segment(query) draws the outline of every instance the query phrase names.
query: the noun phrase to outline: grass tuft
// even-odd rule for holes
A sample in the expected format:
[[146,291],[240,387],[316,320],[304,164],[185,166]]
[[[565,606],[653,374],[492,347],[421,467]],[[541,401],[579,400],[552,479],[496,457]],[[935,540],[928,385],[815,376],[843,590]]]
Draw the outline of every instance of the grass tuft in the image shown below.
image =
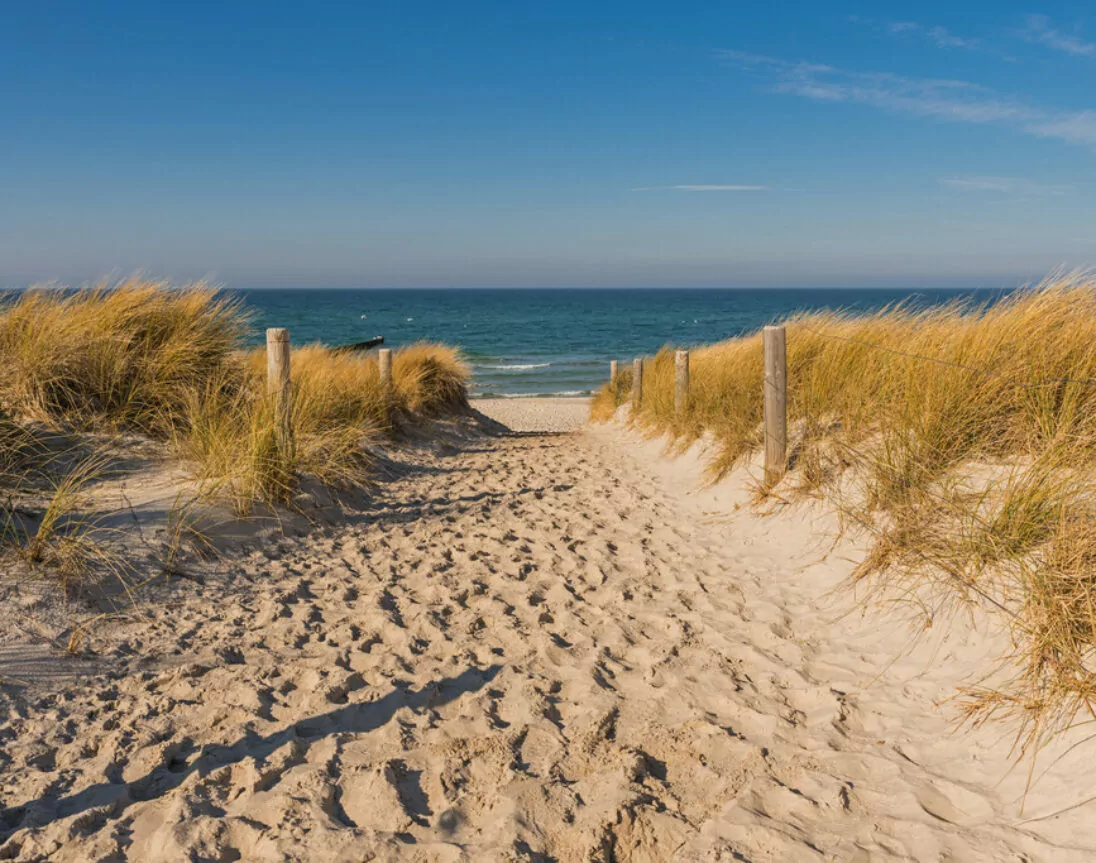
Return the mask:
[[[870,532],[876,541],[855,576],[917,596],[930,614],[976,602],[993,606],[1009,620],[1014,640],[1009,660],[1019,672],[1007,685],[965,691],[965,716],[973,722],[1004,714],[1023,721],[1026,746],[1036,746],[1083,714],[1096,718],[1096,367],[1096,278],[1084,273],[1059,274],[990,305],[956,302],[923,310],[897,305],[866,316],[827,312],[797,315],[787,321],[790,470],[780,493],[823,496],[835,502],[847,520]],[[709,433],[718,447],[709,469],[717,479],[762,446],[762,345],[759,333],[691,351],[691,389],[688,410],[675,416],[673,404],[673,352],[668,347],[646,362],[643,405],[631,421],[651,433],[666,433],[682,447]],[[626,385],[605,386],[593,399],[591,419],[606,420],[629,396]]]
[[[460,409],[467,404],[468,371],[456,350],[437,344],[414,344],[395,352],[391,390],[381,385],[376,357],[338,353],[315,344],[292,351],[291,443],[279,446],[272,400],[266,389],[264,352],[243,350],[250,320],[240,305],[203,282],[176,288],[167,283],[136,278],[80,290],[36,288],[0,298],[0,489],[8,498],[2,510],[4,535],[34,563],[59,556],[58,545],[77,532],[53,530],[54,523],[72,524],[72,512],[91,476],[52,455],[31,427],[67,432],[132,433],[164,441],[190,467],[204,497],[224,498],[243,516],[259,502],[290,505],[305,476],[336,490],[366,481],[370,464],[369,445],[397,431],[400,422]],[[52,483],[56,486],[35,535],[23,536],[13,497]],[[76,547],[64,557],[78,567]]]
[[132,279],[78,291],[35,289],[7,296],[0,308],[0,400],[24,416],[47,422],[61,422],[78,429],[109,429],[161,434],[179,413],[188,393],[231,365],[248,321],[236,303],[219,296],[215,288],[199,283],[176,289],[165,283]]
[[633,380],[633,373],[631,369],[618,369],[615,380],[608,382],[596,392],[591,399],[590,414],[592,421],[603,422],[612,419],[618,409],[630,396]]

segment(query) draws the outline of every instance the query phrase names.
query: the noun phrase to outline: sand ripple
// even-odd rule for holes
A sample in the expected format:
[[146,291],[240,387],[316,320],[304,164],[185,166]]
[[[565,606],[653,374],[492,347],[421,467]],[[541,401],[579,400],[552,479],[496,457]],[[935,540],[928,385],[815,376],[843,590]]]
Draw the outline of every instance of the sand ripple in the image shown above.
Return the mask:
[[2,860],[526,860],[533,861],[1070,859],[1071,851],[1016,826],[979,765],[986,750],[955,738],[935,756],[947,726],[917,689],[863,690],[877,670],[865,648],[825,629],[809,588],[789,588],[788,569],[806,550],[762,521],[751,538],[713,521],[592,433],[566,436],[484,438],[447,455],[420,453],[357,522],[312,539],[281,540],[238,563],[237,588],[214,602],[200,596],[125,632],[127,652],[156,662],[132,661],[100,686],[63,688],[30,707],[12,706],[0,730]]

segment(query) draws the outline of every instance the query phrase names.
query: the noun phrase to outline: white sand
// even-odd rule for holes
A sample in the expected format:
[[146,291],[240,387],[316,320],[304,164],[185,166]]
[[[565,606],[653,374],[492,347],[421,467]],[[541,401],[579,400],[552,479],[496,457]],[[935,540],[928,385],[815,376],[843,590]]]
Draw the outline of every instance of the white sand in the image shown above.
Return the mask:
[[[861,550],[825,542],[833,520],[806,509],[760,519],[748,511],[743,473],[700,493],[696,458],[660,461],[657,448],[602,427],[573,435],[484,438],[413,454],[366,510],[323,535],[273,542],[234,566],[235,578],[219,588],[194,586],[189,600],[119,629],[114,678],[61,687],[29,706],[11,702],[0,728],[0,860],[483,861],[1089,860],[1096,854],[1096,819],[1091,805],[1025,824],[1018,813],[1025,771],[1008,772],[1008,728],[954,734],[939,700],[992,656],[1001,643],[961,625],[940,632],[892,665],[910,635],[892,612],[850,617],[847,594],[834,591]],[[1045,816],[1091,796],[1092,746],[1076,749],[1033,787],[1024,818]]]
[[548,432],[568,432],[577,430],[585,425],[588,419],[590,398],[504,398],[476,399],[471,402],[472,408],[512,431],[519,432],[543,431]]

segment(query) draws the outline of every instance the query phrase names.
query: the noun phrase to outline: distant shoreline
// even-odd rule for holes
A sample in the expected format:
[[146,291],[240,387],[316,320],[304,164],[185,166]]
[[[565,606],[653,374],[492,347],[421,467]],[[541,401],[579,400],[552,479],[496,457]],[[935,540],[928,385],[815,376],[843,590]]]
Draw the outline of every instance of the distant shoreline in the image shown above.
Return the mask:
[[514,398],[482,398],[473,400],[472,404],[475,410],[513,432],[574,432],[586,426],[589,416],[590,397],[518,397]]
[[868,314],[894,304],[907,303],[922,309],[950,301],[991,302],[998,292],[846,289],[772,291],[768,290],[534,290],[513,292],[469,289],[433,291],[305,289],[255,292],[230,290],[253,315],[247,335],[250,346],[262,347],[267,327],[289,328],[293,344],[343,345],[383,336],[385,347],[396,349],[423,341],[458,346],[471,372],[471,389],[477,398],[524,396],[570,398],[598,390],[608,378],[612,360],[628,365],[635,357],[654,356],[662,347],[695,348],[755,332],[772,321],[787,319],[803,311],[846,309],[853,314]]
[[540,400],[557,399],[570,401],[575,400],[589,400],[594,395],[593,390],[573,393],[520,393],[514,394],[496,393],[470,394],[468,399],[474,401],[507,400],[536,399]]

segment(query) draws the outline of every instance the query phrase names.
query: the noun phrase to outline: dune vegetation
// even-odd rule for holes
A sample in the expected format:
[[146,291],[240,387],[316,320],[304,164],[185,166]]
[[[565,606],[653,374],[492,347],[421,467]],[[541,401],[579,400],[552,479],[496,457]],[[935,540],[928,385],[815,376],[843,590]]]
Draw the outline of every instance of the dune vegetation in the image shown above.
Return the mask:
[[[854,573],[858,581],[914,603],[928,619],[978,603],[1006,616],[1014,645],[1002,668],[962,693],[963,716],[974,723],[1005,714],[1022,720],[1024,745],[1035,745],[1082,717],[1096,717],[1096,280],[1085,273],[1055,277],[986,306],[960,302],[923,310],[899,305],[862,317],[838,312],[803,314],[787,320],[789,472],[773,489],[758,481],[758,493],[771,500],[821,496],[837,506],[847,525],[871,535],[871,551]],[[717,479],[762,447],[762,336],[758,333],[690,351],[690,402],[676,415],[673,400],[674,356],[668,347],[645,363],[642,405],[630,421],[649,434],[666,434],[681,448],[707,434],[716,446],[710,469]],[[629,382],[605,386],[593,400],[592,419],[606,419],[631,396]]]
[[[466,402],[467,371],[456,350],[433,344],[412,345],[395,352],[391,392],[382,386],[375,357],[335,353],[317,344],[292,352],[291,445],[277,446],[273,405],[265,387],[264,352],[244,350],[250,319],[240,305],[203,282],[177,287],[167,283],[134,279],[84,290],[33,289],[0,299],[0,487],[8,502],[0,506],[1,527],[8,546],[21,549],[30,561],[44,558],[45,522],[75,524],[74,520],[53,510],[76,511],[85,497],[79,494],[110,461],[99,453],[115,435],[127,435],[158,442],[166,456],[178,458],[197,482],[200,496],[228,501],[243,516],[257,503],[290,505],[304,477],[337,489],[364,481],[368,475],[368,445],[389,436],[415,417],[458,409]],[[52,496],[43,513],[24,518],[15,499],[21,494]]]

